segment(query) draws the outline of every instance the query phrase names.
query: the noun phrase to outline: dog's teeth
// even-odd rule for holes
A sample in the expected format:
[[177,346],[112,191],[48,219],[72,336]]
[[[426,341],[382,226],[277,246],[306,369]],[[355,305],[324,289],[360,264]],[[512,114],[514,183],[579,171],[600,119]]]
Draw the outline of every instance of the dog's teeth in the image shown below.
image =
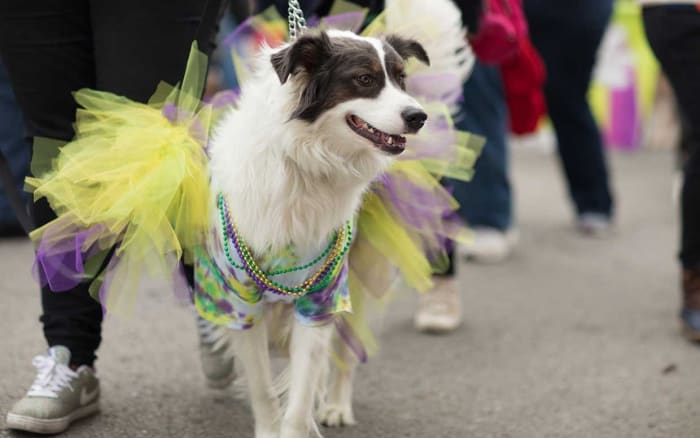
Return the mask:
[[387,144],[391,144],[389,145],[393,144],[393,137],[389,136],[387,142]]

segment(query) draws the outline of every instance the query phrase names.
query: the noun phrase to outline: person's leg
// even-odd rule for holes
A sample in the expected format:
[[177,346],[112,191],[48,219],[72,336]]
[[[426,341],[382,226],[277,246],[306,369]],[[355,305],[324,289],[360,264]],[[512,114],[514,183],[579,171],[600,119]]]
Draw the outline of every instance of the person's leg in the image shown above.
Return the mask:
[[[91,0],[91,22],[93,30],[93,42],[95,50],[96,86],[98,90],[108,91],[139,102],[147,102],[161,81],[174,85],[182,79],[190,50],[207,0],[180,0],[173,2],[146,2],[139,0],[129,0],[111,1]],[[209,51],[211,47],[205,47],[200,50]]]
[[684,182],[682,194],[682,234],[681,253],[680,255],[683,266],[688,269],[696,269],[700,270],[700,151],[696,147],[692,152],[686,163],[684,170]]
[[[71,93],[79,88],[95,86],[93,50],[87,0],[64,0],[33,2],[18,0],[8,0],[0,3],[0,53],[7,67],[18,102],[24,115],[28,137],[47,137],[68,141],[74,136],[72,125],[75,117],[76,106]],[[81,285],[72,290],[60,293],[52,293],[47,287],[42,290],[42,319],[46,339],[49,346],[64,345],[72,352],[71,361],[73,365],[92,365],[95,358],[95,352],[100,343],[102,314],[99,304],[89,296],[86,285]],[[55,217],[45,200],[32,205],[32,215],[37,225],[43,225]]]
[[[18,102],[23,112],[28,137],[44,136],[66,141],[73,137],[72,125],[76,108],[71,92],[83,87],[94,87],[93,55],[87,0],[64,0],[27,2],[20,0],[8,0],[0,3],[0,55],[7,67]],[[82,284],[70,291],[55,293],[46,288],[42,290],[42,320],[45,336],[50,348],[46,356],[38,356],[34,361],[39,376],[26,395],[15,404],[7,414],[6,423],[9,428],[44,433],[59,433],[66,429],[72,421],[95,412],[99,409],[99,383],[92,368],[96,351],[101,339],[102,310],[99,304],[88,295],[87,285]],[[55,218],[46,201],[32,204],[33,221],[39,226]]]
[[461,181],[451,181],[450,185],[454,186],[454,195],[460,204],[460,214],[474,231],[474,239],[472,243],[461,247],[461,253],[470,260],[487,263],[497,263],[508,257],[517,239],[515,231],[511,230],[513,223],[513,204],[511,188],[509,180],[509,152],[507,143],[508,123],[508,114],[500,71],[494,67],[489,67],[477,62],[473,74],[465,84],[463,90],[464,100],[456,117],[457,128],[484,136],[486,143],[475,165],[475,173],[473,179],[468,183]]
[[414,324],[417,330],[422,332],[440,334],[449,333],[460,326],[463,318],[461,294],[457,284],[455,252],[451,241],[447,249],[447,270],[438,274],[433,275],[433,288],[421,295],[414,317]]
[[[677,97],[678,103],[690,126],[695,127],[700,126],[700,59],[700,12],[691,5],[683,7],[648,7],[644,9],[644,20],[647,37],[651,46],[670,82]],[[700,153],[696,147],[690,154],[684,166],[684,181],[681,202],[681,241],[680,260],[684,270],[683,277],[684,297],[682,315],[686,336],[690,339],[700,342]],[[700,144],[700,130],[694,128],[690,132],[692,144]]]
[[[460,205],[459,215],[475,229],[474,244],[464,248],[464,252],[478,260],[487,261],[497,261],[503,259],[510,251],[511,242],[506,232],[511,227],[512,215],[511,191],[508,176],[508,154],[506,142],[507,124],[507,111],[499,70],[477,63],[471,76],[464,86],[464,100],[456,117],[456,123],[459,129],[486,136],[487,142],[475,166],[475,176],[469,183],[453,180],[446,181]],[[434,333],[449,333],[460,325],[463,317],[460,293],[455,275],[456,261],[454,244],[450,242],[448,253],[449,264],[446,272],[434,276],[434,288],[421,296],[414,318],[414,324],[419,331]]]
[[483,227],[506,231],[512,226],[512,193],[508,175],[509,161],[507,142],[507,110],[500,74],[497,68],[486,66],[477,62],[471,76],[466,82],[463,89],[464,100],[455,119],[457,128],[486,137],[486,142],[474,168],[475,172],[472,180],[468,183],[461,181],[450,181],[450,185],[454,188],[454,195],[460,205],[460,214],[471,227]]
[[[644,10],[645,29],[651,46],[672,86],[682,112],[687,119],[688,124],[692,127],[700,126],[700,83],[697,79],[700,75],[700,12],[689,6],[685,8],[671,7],[649,7]],[[682,196],[682,230],[680,259],[685,268],[695,268],[700,262],[700,157],[696,148],[688,157],[684,166],[684,184]],[[690,132],[692,143],[697,144],[700,140],[700,130],[694,129]]]
[[611,16],[612,0],[576,0],[572,2],[560,2],[556,0],[524,0],[525,7],[533,43],[542,56],[547,69],[547,78],[545,86],[545,94],[550,116],[556,133],[559,153],[572,198],[578,215],[595,214],[610,218],[613,213],[613,202],[609,187],[607,166],[600,132],[592,115],[587,96],[598,47]]
[[677,160],[679,169],[683,169],[689,160],[692,153],[700,147],[696,142],[700,140],[700,135],[696,134],[694,131],[700,128],[693,128],[687,116],[680,110],[678,111],[680,119],[681,130],[678,148]]
[[[7,72],[0,58],[0,148],[7,161],[15,180],[15,186],[9,190],[22,190],[24,178],[29,173],[29,161],[30,151],[24,137],[24,126],[21,113],[16,101]],[[21,236],[25,234],[17,219],[7,196],[8,187],[3,187],[0,191],[0,237],[13,236]],[[29,197],[25,197],[26,202]]]
[[[96,83],[98,89],[113,92],[141,102],[147,101],[162,80],[173,85],[180,81],[184,73],[191,45],[199,28],[205,6],[215,8],[219,18],[227,2],[199,0],[179,0],[175,2],[144,2],[140,0],[121,0],[117,2],[106,2],[94,0],[91,9],[96,62]],[[197,320],[200,339],[200,356],[204,372],[209,386],[219,388],[227,387],[235,377],[232,359],[226,355],[226,342],[222,340],[226,333],[202,318]],[[213,52],[217,30],[214,25],[211,29],[201,29],[209,43],[199,49],[209,55]],[[193,284],[192,266],[185,266],[185,274],[189,285]]]

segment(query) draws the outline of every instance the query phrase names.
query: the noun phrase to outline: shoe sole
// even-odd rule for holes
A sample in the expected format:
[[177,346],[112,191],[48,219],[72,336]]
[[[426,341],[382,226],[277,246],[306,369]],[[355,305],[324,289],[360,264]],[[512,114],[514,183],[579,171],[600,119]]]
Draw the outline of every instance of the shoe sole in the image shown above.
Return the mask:
[[415,320],[414,324],[416,328],[419,332],[427,334],[442,335],[447,334],[453,332],[459,328],[462,324],[462,320],[456,321],[441,321],[432,319],[434,320],[426,321]]
[[235,379],[236,375],[234,371],[231,375],[221,379],[214,379],[206,378],[207,386],[211,389],[225,389],[229,387]]
[[75,421],[99,412],[99,402],[93,402],[74,411],[70,414],[63,417],[52,419],[43,419],[10,413],[7,414],[6,422],[7,428],[41,434],[57,434],[67,430],[70,425]]

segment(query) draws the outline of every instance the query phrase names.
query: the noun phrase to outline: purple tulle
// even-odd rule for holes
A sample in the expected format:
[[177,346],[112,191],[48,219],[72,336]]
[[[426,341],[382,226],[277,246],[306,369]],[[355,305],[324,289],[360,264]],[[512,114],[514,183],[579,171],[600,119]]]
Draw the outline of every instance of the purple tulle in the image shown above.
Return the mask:
[[197,117],[194,117],[194,113],[177,108],[177,106],[172,103],[166,103],[162,108],[161,112],[165,118],[173,124],[177,124],[182,120],[193,120],[189,125],[189,134],[200,144],[205,146],[208,142],[208,136],[209,134],[208,123],[203,123],[201,119]]
[[463,225],[447,189],[439,188],[427,189],[414,184],[395,171],[382,175],[373,189],[384,201],[384,205],[389,205],[398,216],[398,220],[411,229],[423,243],[423,248],[428,259],[432,262],[436,262],[442,258],[450,248],[450,236],[454,236]]
[[362,343],[346,319],[342,317],[337,317],[335,320],[335,328],[340,336],[346,344],[348,348],[350,348],[361,363],[366,363],[368,359],[368,354]]
[[240,95],[240,89],[236,89],[232,90],[225,90],[218,92],[209,98],[204,101],[209,103],[214,111],[229,108],[236,105],[239,99]]
[[[357,32],[360,30],[365,21],[366,13],[362,11],[358,11],[356,12],[350,12],[338,14],[326,17],[324,17],[321,21],[323,27],[327,28]],[[316,27],[314,24],[310,27]]]
[[[48,286],[53,292],[63,292],[73,288],[85,280],[84,264],[87,259],[100,250],[94,243],[94,237],[99,234],[102,228],[101,226],[95,226],[87,230],[80,231],[76,229],[73,233],[67,233],[59,224],[49,225],[45,231],[37,249],[33,269],[34,275],[43,287]],[[66,237],[57,238],[52,234],[60,229],[61,235]]]

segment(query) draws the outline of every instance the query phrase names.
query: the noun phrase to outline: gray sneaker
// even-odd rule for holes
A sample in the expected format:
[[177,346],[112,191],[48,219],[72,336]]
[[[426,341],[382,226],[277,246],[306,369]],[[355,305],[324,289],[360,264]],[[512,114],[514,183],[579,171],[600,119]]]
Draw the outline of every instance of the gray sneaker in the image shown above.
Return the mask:
[[433,277],[434,288],[421,295],[417,311],[414,316],[414,323],[417,330],[424,333],[441,334],[449,333],[457,329],[461,324],[463,319],[461,295],[457,286],[456,278],[451,277]]
[[36,356],[33,361],[33,365],[37,368],[37,376],[26,395],[14,405],[7,415],[6,423],[8,428],[44,434],[55,434],[65,431],[73,421],[95,413],[99,410],[99,382],[92,367],[82,366],[73,371],[68,365],[70,361],[70,352],[66,347],[60,346],[51,347],[46,356]]
[[218,326],[204,319],[198,317],[197,322],[199,337],[199,343],[200,357],[203,371],[207,381],[207,385],[211,388],[218,389],[223,389],[228,387],[232,383],[235,378],[235,373],[233,356],[229,346],[229,338],[226,327]]

